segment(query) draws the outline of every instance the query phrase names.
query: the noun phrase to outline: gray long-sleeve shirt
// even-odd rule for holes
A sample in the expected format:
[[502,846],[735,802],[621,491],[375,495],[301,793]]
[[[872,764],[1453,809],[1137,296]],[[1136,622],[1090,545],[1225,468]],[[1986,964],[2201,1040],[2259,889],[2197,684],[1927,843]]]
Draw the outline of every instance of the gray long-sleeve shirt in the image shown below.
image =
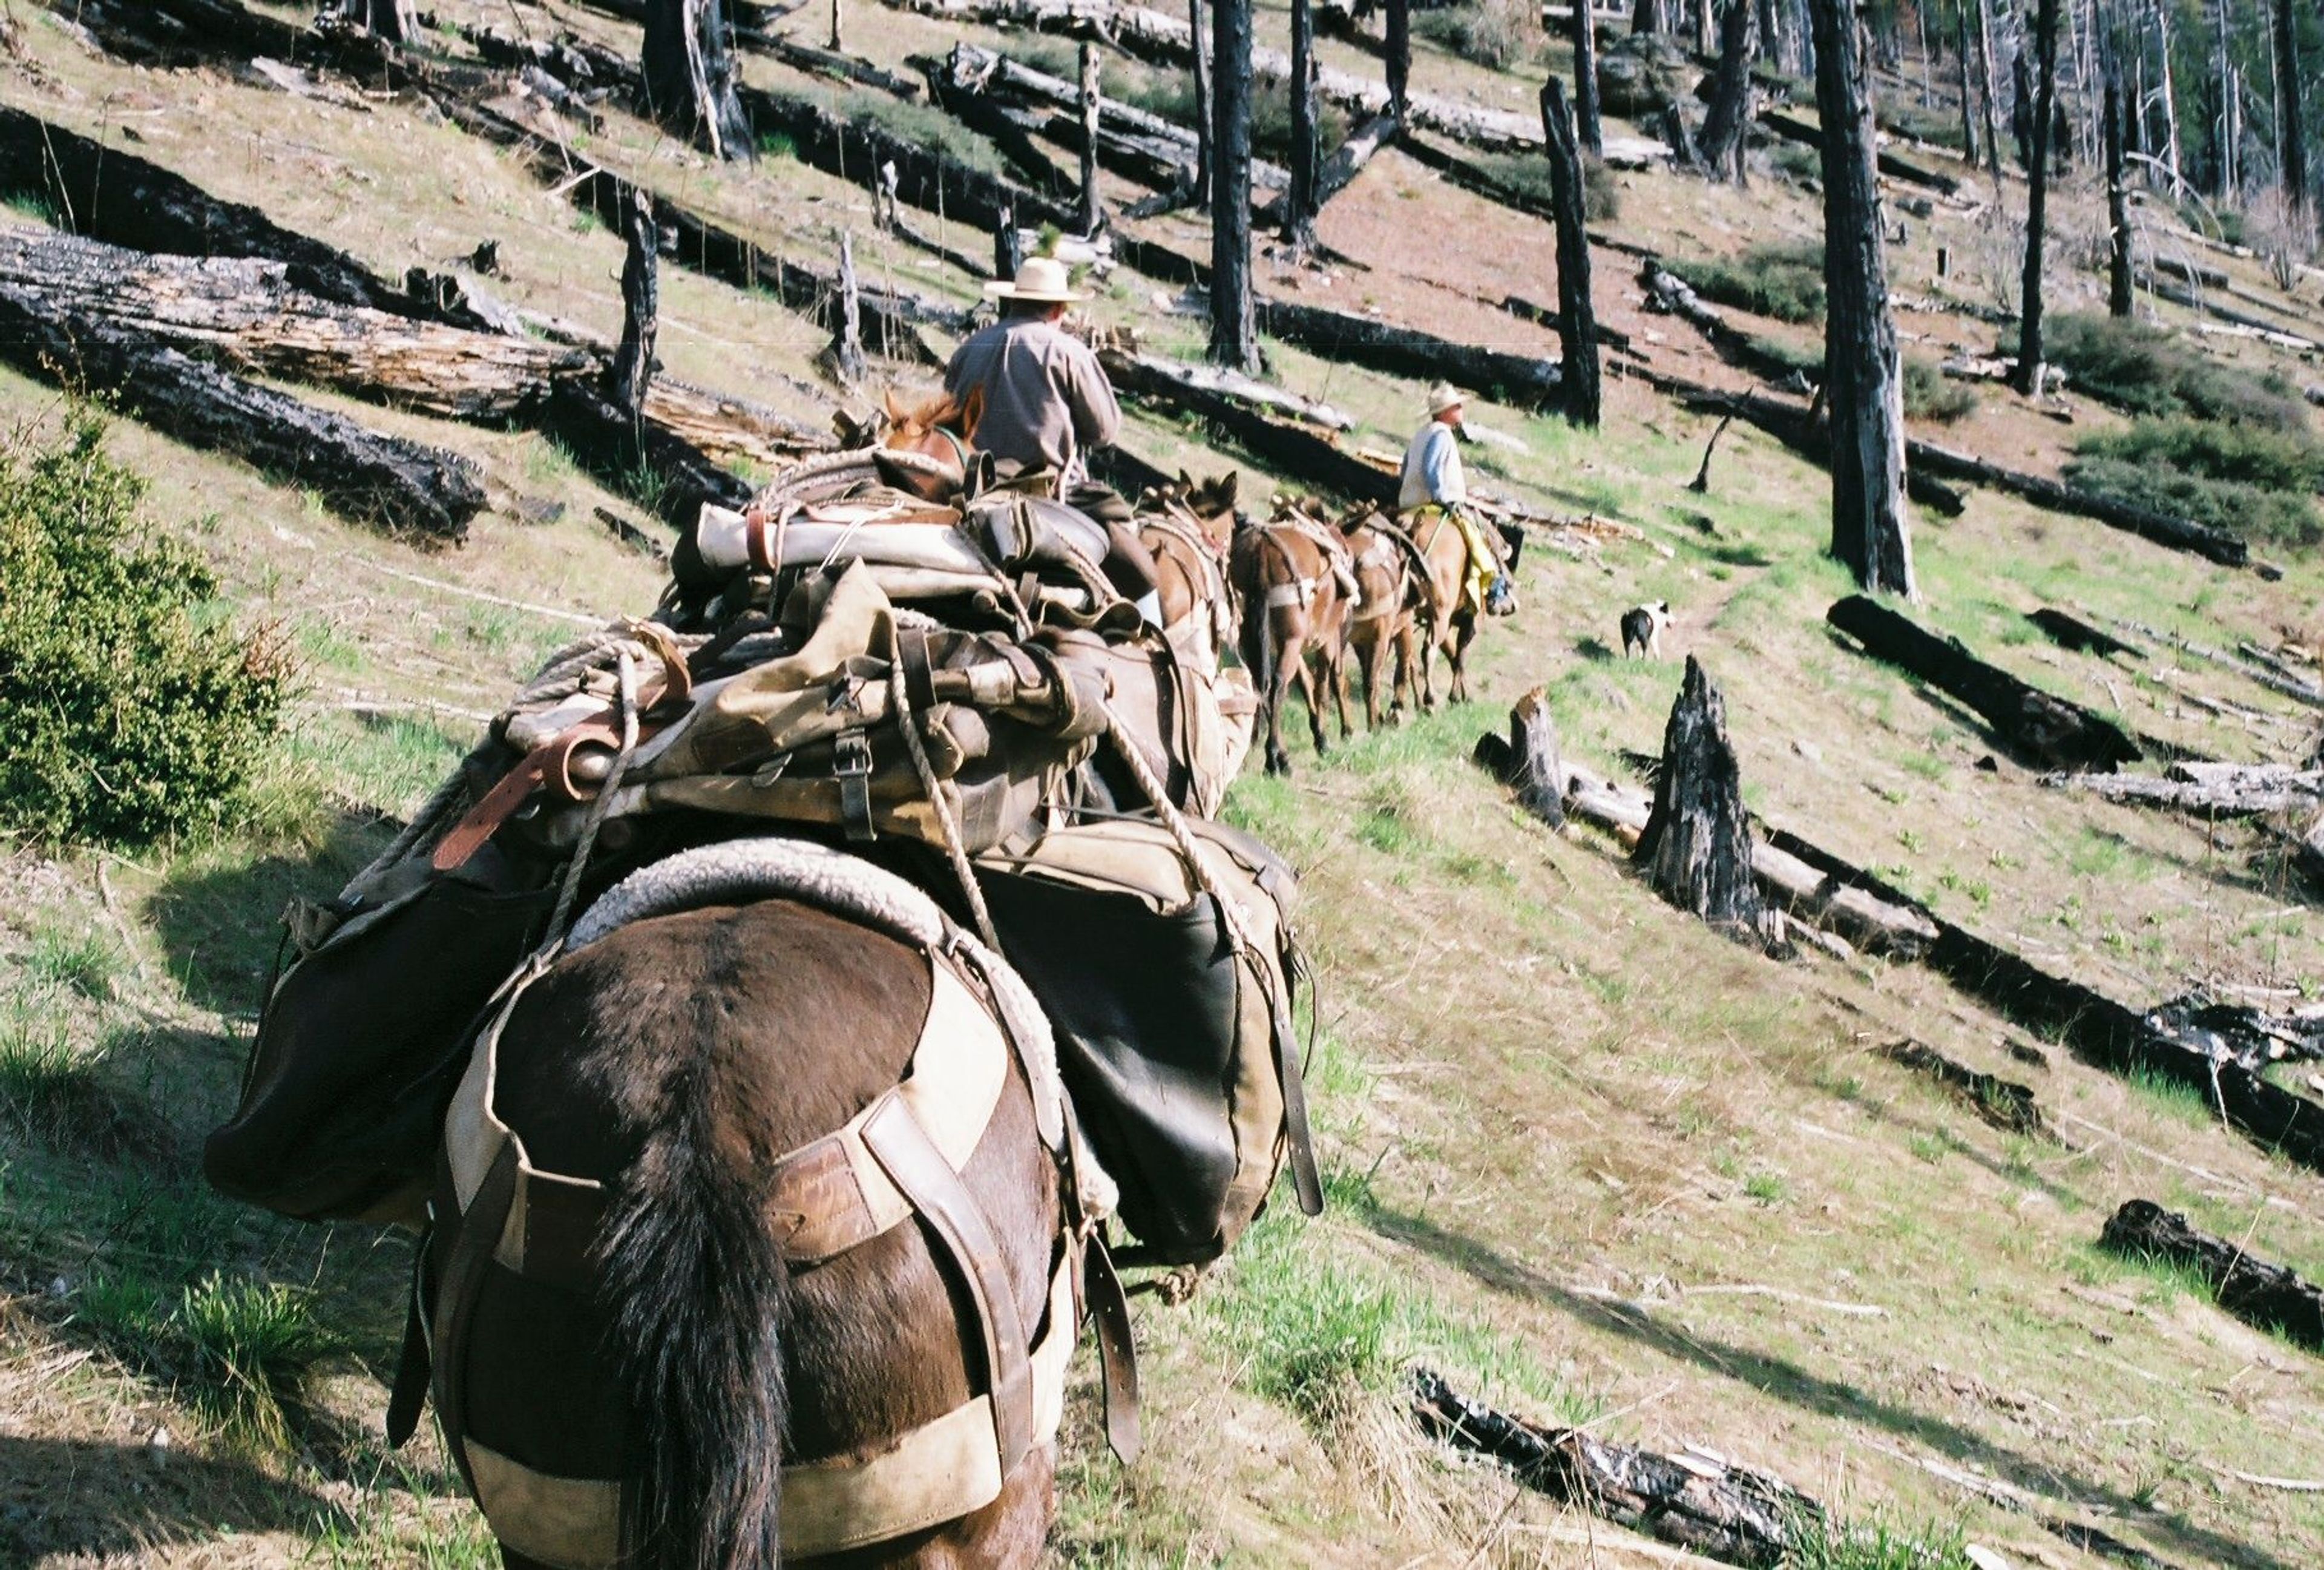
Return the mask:
[[956,398],[964,398],[971,388],[982,388],[986,403],[973,437],[974,448],[1028,466],[1054,468],[1069,485],[1081,478],[1083,456],[1088,448],[1111,443],[1122,421],[1116,397],[1093,351],[1085,345],[1039,317],[1008,318],[970,337],[956,351],[945,371],[945,388]]

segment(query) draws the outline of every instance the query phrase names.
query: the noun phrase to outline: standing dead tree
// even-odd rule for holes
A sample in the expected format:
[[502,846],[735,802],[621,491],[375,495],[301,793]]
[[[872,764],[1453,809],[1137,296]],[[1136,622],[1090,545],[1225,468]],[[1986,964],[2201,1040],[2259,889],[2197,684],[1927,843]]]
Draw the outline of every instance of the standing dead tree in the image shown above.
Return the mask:
[[622,278],[624,317],[622,334],[607,374],[613,399],[634,425],[641,425],[648,389],[655,369],[655,349],[658,328],[658,272],[659,226],[654,218],[650,199],[641,190],[632,189],[624,224],[627,249]]
[[2274,57],[2281,181],[2283,196],[2304,241],[2312,228],[2312,193],[2310,186],[2304,121],[2299,40],[2293,0],[2274,0]]
[[2132,255],[2132,236],[2125,170],[2125,120],[2120,87],[2116,73],[2109,69],[2105,83],[2104,133],[2109,229],[2109,312],[2114,318],[2129,319],[2135,309]]
[[1825,392],[1829,402],[1833,482],[1831,551],[1868,588],[1914,597],[1915,586],[1904,496],[1904,441],[1899,354],[1888,291],[1877,179],[1876,134],[1863,30],[1849,0],[1811,0],[1816,60],[1816,92],[1821,120],[1826,243],[1827,323]]
[[1400,125],[1406,123],[1408,106],[1411,62],[1410,0],[1385,0],[1386,32],[1384,51],[1385,78],[1390,112]]
[[1296,254],[1305,256],[1315,245],[1314,223],[1319,204],[1318,181],[1317,68],[1312,0],[1292,0],[1291,23],[1292,69],[1289,88],[1292,142],[1289,162],[1289,186],[1282,206],[1282,238]]
[[[1572,40],[1574,57],[1574,106],[1581,145],[1591,157],[1603,157],[1603,145],[1594,26],[1590,0],[1572,0]],[[1752,0],[1738,0],[1748,6]]]
[[1751,118],[1751,60],[1757,43],[1756,11],[1749,0],[1730,0],[1721,20],[1719,57],[1699,149],[1709,173],[1740,185],[1746,182],[1746,128]]
[[1651,885],[1671,903],[1738,936],[1764,942],[1774,928],[1754,874],[1751,830],[1741,791],[1739,769],[1726,731],[1723,700],[1692,655],[1688,656],[1681,689],[1667,721],[1653,809],[1634,854]]
[[1254,373],[1259,365],[1251,270],[1252,0],[1213,0],[1213,128],[1214,164],[1212,196],[1213,236],[1210,357],[1231,369]]
[[419,26],[413,0],[337,0],[336,16],[360,25],[384,41],[400,44],[415,37]]
[[1098,154],[1102,95],[1100,60],[1095,42],[1085,38],[1079,45],[1079,107],[1082,147],[1080,161],[1081,200],[1081,230],[1084,236],[1096,236],[1104,224],[1099,180]]
[[2002,178],[2002,169],[1998,120],[1997,75],[1989,4],[1989,0],[1976,0],[1978,32],[1978,68],[1986,159],[1997,192]]
[[720,159],[746,159],[753,154],[752,134],[736,90],[737,71],[720,0],[650,0],[645,9],[641,63],[645,109],[657,122]]
[[1211,92],[1212,35],[1205,24],[1204,0],[1189,0],[1190,36],[1190,71],[1196,135],[1196,153],[1191,200],[1197,206],[1207,207],[1211,199],[1214,170]]
[[[1558,78],[1553,75],[1542,86],[1540,103],[1551,180],[1558,274],[1557,328],[1561,344],[1560,399],[1570,423],[1595,429],[1602,412],[1598,338],[1591,286],[1591,260],[1585,218],[1583,180],[1575,126]],[[1587,0],[1576,0],[1586,10]]]
[[2036,23],[2039,81],[2030,139],[2027,220],[2021,295],[2020,346],[2013,383],[2022,394],[2037,397],[2043,385],[2043,265],[2055,103],[2058,0],[2040,0]]
[[1518,804],[1554,829],[1565,823],[1564,795],[1566,784],[1555,727],[1542,688],[1537,687],[1525,694],[1510,710],[1508,736],[1489,732],[1480,736],[1473,751],[1473,760],[1514,790]]
[[869,368],[862,337],[860,298],[851,235],[844,231],[839,237],[837,288],[839,295],[834,339],[829,351],[830,365],[836,379],[844,385],[852,385],[862,379]]

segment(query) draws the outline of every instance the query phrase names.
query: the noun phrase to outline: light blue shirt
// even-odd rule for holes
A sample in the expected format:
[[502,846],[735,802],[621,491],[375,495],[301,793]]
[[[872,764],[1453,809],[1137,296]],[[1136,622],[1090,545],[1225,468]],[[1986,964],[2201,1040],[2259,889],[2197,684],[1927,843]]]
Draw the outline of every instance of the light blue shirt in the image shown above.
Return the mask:
[[1432,420],[1414,436],[1405,458],[1400,479],[1398,511],[1407,511],[1432,503],[1451,508],[1466,501],[1465,476],[1453,429],[1443,421]]

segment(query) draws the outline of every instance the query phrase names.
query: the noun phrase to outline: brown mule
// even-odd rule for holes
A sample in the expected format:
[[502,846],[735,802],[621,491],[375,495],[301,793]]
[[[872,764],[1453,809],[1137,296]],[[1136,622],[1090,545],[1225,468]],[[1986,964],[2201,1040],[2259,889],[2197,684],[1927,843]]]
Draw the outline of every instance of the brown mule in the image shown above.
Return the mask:
[[936,460],[943,471],[941,475],[899,469],[896,482],[927,502],[949,502],[964,482],[972,459],[973,433],[983,411],[984,395],[982,387],[971,389],[963,401],[943,392],[915,405],[905,404],[891,389],[883,394],[881,415],[864,427],[851,423],[842,439],[875,436],[881,450],[908,452]]
[[[619,1563],[628,1570],[770,1570],[784,1555],[831,1566],[1027,1567],[1038,1562],[1053,1513],[1054,1442],[1032,1442],[985,1505],[888,1539],[833,1549],[825,1463],[861,1462],[991,1392],[974,1299],[991,1295],[1028,1335],[1057,1318],[1061,1188],[1024,1075],[1010,1053],[988,1121],[958,1169],[953,1205],[982,1224],[976,1294],[947,1244],[958,1217],[923,1207],[821,1258],[808,1246],[862,1184],[843,1158],[803,1185],[798,1164],[876,1102],[862,1143],[872,1147],[905,1069],[923,1073],[922,1022],[955,975],[924,950],[817,909],[771,900],[641,919],[560,959],[515,1001],[493,1050],[488,1107],[513,1134],[464,1213],[456,1202],[456,1160],[439,1187],[433,1261],[441,1294],[471,1285],[437,1316],[437,1402],[473,1487],[496,1473],[503,1486],[478,1489],[512,1570]],[[521,1251],[465,1237],[513,1146],[536,1173],[506,1224]],[[994,1399],[981,1463],[991,1468],[1002,1401]]]
[[1234,528],[1240,475],[1233,472],[1199,484],[1182,472],[1177,482],[1146,494],[1136,519],[1138,538],[1152,556],[1165,635],[1202,670],[1216,670],[1219,652],[1234,623],[1232,593],[1226,576],[1226,559]]
[[1423,592],[1421,568],[1426,565],[1409,541],[1376,511],[1367,509],[1343,522],[1341,528],[1353,558],[1359,593],[1350,615],[1348,647],[1365,681],[1365,711],[1368,728],[1378,731],[1386,717],[1390,724],[1401,715],[1406,688],[1414,681],[1419,655],[1415,615]]
[[1434,711],[1437,702],[1434,666],[1440,652],[1449,666],[1448,697],[1454,702],[1466,702],[1465,656],[1478,632],[1477,613],[1465,603],[1462,588],[1469,568],[1469,550],[1459,528],[1443,513],[1433,513],[1421,517],[1407,531],[1428,567],[1418,617],[1418,702],[1425,711]]
[[1282,708],[1296,684],[1307,700],[1313,741],[1319,757],[1327,751],[1322,706],[1327,694],[1336,701],[1342,740],[1352,735],[1345,679],[1344,654],[1349,605],[1333,568],[1329,548],[1318,536],[1324,526],[1307,519],[1286,519],[1239,530],[1231,545],[1228,577],[1240,601],[1239,647],[1243,660],[1255,678],[1265,722],[1265,767],[1268,773],[1288,773],[1289,759],[1281,739]]

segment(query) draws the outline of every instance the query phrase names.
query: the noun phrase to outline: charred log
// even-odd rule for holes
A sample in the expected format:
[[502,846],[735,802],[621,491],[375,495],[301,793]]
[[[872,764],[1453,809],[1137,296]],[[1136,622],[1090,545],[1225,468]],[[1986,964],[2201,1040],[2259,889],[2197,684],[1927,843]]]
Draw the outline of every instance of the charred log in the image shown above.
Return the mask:
[[2028,619],[2056,644],[2071,651],[2094,653],[2105,659],[2119,655],[2142,660],[2145,657],[2138,649],[2067,613],[2052,607],[2042,607],[2029,614]]
[[1557,734],[1542,688],[1536,687],[1520,698],[1511,710],[1508,737],[1490,732],[1479,736],[1473,753],[1474,762],[1514,790],[1518,804],[1554,829],[1565,823],[1565,773],[1560,759]]
[[1920,1042],[1907,1039],[1889,1043],[1879,1049],[1885,1057],[1934,1078],[1960,1094],[1987,1122],[2002,1131],[2057,1141],[2058,1137],[2048,1123],[2030,1086],[1965,1067]]
[[2108,771],[2144,754],[2118,727],[2078,705],[2043,691],[1976,658],[1956,642],[1938,639],[1904,615],[1864,596],[1853,595],[1836,603],[1826,614],[1830,623],[1857,640],[1868,653],[1933,685],[1979,714],[2010,748],[2043,767]]
[[1723,700],[1695,658],[1688,656],[1681,689],[1667,721],[1653,810],[1634,853],[1651,885],[1669,901],[1719,928],[1758,939],[1766,936],[1770,926],[1753,872],[1752,833],[1741,794],[1739,768],[1726,733]]
[[2246,765],[2183,762],[2173,764],[2163,777],[2107,773],[2045,776],[2044,784],[2095,794],[2112,800],[2176,810],[2209,817],[2246,817],[2301,811],[2324,810],[2324,771],[2302,770],[2292,765]]
[[2140,1198],[2125,1203],[2106,1224],[2099,1241],[2106,1249],[2131,1258],[2159,1261],[2192,1269],[2209,1283],[2220,1307],[2261,1329],[2275,1331],[2310,1349],[2324,1350],[2324,1291],[2290,1270],[2246,1253],[2241,1247],[2193,1228],[2183,1216]]
[[[1950,196],[1960,193],[1963,182],[1957,178],[1920,165],[1893,152],[1882,149],[1877,155],[1877,172]],[[1770,109],[1761,112],[1758,121],[1779,137],[1812,146],[1821,145],[1823,134],[1817,125],[1783,110]]]

